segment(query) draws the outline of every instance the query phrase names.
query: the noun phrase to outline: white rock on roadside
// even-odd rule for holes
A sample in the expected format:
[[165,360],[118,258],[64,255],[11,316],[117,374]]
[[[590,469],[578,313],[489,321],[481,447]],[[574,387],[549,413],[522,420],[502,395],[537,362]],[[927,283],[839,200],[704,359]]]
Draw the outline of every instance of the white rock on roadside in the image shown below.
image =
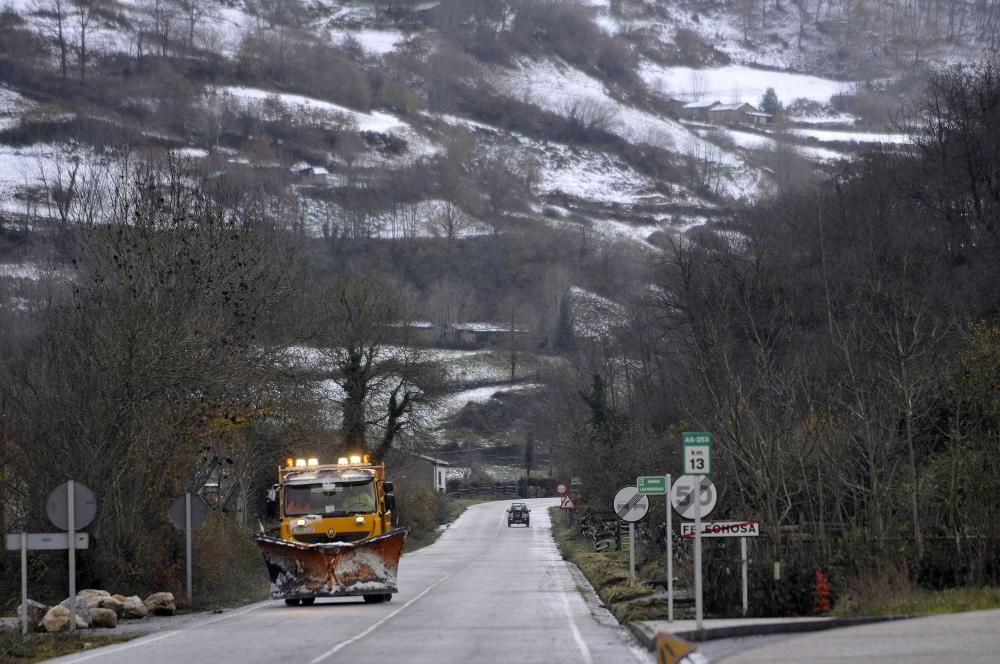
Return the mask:
[[90,628],[113,628],[117,626],[118,617],[116,613],[113,609],[105,608],[95,608],[91,609],[91,617]]
[[[53,633],[66,630],[69,622],[69,616],[70,612],[68,608],[60,605],[49,609],[41,623],[48,632]],[[76,626],[79,630],[88,628],[88,624],[80,615],[76,615]]]
[[150,613],[139,596],[132,596],[125,599],[123,603],[123,610],[122,619],[141,619],[146,617]]
[[123,617],[124,611],[124,603],[113,597],[102,597],[97,599],[96,608],[108,609],[113,610],[118,618]]
[[[29,626],[34,627],[38,625],[47,613],[50,607],[34,600],[28,599],[27,604],[28,614],[27,619]],[[17,609],[17,618],[19,622],[21,618],[21,604]]]
[[166,592],[160,592],[150,595],[143,603],[151,615],[171,616],[176,614],[176,606],[173,594]]

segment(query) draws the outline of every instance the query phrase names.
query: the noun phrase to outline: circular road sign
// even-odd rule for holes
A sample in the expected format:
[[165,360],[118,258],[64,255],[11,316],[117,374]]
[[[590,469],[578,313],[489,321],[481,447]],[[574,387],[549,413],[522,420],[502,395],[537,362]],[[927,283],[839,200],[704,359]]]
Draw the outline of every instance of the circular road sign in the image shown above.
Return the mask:
[[648,511],[649,507],[649,500],[647,496],[638,493],[638,489],[634,486],[625,486],[616,493],[613,504],[613,508],[620,519],[629,522],[636,522],[644,518]]
[[[191,494],[191,528],[198,528],[202,526],[207,517],[210,507],[200,495]],[[186,509],[185,500],[185,495],[182,494],[174,499],[169,508],[169,516],[174,526],[182,530],[185,530],[185,513]]]
[[[73,481],[74,513],[74,530],[80,530],[88,526],[93,520],[96,515],[97,503],[96,498],[92,490],[82,483]],[[57,527],[63,530],[69,530],[69,509],[68,505],[69,489],[69,481],[58,486],[49,494],[46,504],[46,510],[49,520]]]
[[716,505],[717,499],[717,491],[715,485],[708,476],[694,475],[682,475],[673,483],[669,494],[671,503],[677,513],[684,518],[695,519],[695,504],[696,490],[700,503],[700,516],[704,518],[710,514]]
[[564,495],[566,493],[567,489],[566,485],[561,483],[559,484],[558,484],[556,488],[556,492],[560,495]]

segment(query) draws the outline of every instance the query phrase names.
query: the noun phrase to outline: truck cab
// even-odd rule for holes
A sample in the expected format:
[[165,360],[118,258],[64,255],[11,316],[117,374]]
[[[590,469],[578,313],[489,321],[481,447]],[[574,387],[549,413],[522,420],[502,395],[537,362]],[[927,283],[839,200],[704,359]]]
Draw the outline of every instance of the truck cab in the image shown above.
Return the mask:
[[320,464],[317,459],[289,459],[278,471],[279,482],[269,493],[270,511],[280,517],[280,539],[307,545],[340,542],[356,542],[383,534],[392,529],[392,513],[395,506],[392,483],[385,480],[384,465],[372,464],[367,454],[339,458],[337,464]]

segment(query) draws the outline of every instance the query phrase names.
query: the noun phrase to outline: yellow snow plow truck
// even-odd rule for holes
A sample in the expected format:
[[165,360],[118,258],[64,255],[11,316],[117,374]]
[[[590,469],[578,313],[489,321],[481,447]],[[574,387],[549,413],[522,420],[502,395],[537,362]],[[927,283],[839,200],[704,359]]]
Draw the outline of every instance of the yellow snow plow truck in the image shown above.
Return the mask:
[[395,507],[392,482],[386,481],[384,465],[372,464],[367,454],[339,458],[337,464],[320,464],[318,459],[288,459],[278,470],[278,483],[268,491],[268,513],[280,517],[280,537],[259,535],[254,538],[263,555],[270,575],[272,598],[285,600],[288,605],[313,604],[317,597],[362,596],[366,603],[388,602],[397,590],[396,580],[399,562],[408,528],[392,528],[392,514]]

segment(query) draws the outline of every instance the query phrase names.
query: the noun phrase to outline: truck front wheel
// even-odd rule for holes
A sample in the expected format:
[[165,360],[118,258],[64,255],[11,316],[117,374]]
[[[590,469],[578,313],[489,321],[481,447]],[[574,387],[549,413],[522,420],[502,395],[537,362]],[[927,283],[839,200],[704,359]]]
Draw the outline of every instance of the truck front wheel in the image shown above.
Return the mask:
[[391,595],[377,594],[367,594],[363,596],[365,603],[380,603],[388,601]]
[[300,601],[299,599],[285,599],[284,601],[286,605],[291,606],[295,606],[299,605]]

